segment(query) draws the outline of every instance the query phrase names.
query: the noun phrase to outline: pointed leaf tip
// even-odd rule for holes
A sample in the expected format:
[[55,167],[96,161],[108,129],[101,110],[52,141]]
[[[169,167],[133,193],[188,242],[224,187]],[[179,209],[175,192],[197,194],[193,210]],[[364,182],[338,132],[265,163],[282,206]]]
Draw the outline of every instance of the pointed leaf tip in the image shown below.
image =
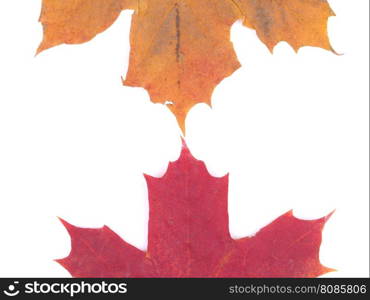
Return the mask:
[[74,229],[76,228],[75,226],[66,221],[62,218],[61,217],[57,217],[59,220],[69,233]]

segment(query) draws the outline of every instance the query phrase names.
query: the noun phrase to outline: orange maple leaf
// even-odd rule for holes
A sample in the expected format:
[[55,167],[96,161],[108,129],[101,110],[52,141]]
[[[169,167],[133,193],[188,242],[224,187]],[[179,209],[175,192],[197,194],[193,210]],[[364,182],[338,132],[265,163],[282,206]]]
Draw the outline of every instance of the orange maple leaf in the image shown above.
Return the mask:
[[181,129],[185,132],[185,117],[190,108],[197,103],[204,102],[210,105],[213,90],[220,81],[234,72],[240,66],[230,40],[230,28],[235,21],[242,20],[244,25],[256,30],[257,34],[270,50],[280,41],[286,41],[296,50],[303,46],[316,46],[332,51],[327,34],[327,19],[334,14],[326,0],[118,0],[43,0],[42,11],[40,20],[43,24],[44,38],[37,52],[63,43],[73,44],[86,42],[110,26],[124,9],[134,9],[130,36],[131,48],[129,67],[124,84],[129,86],[144,87],[149,93],[152,101],[162,103],[170,101],[169,107],[176,117]]

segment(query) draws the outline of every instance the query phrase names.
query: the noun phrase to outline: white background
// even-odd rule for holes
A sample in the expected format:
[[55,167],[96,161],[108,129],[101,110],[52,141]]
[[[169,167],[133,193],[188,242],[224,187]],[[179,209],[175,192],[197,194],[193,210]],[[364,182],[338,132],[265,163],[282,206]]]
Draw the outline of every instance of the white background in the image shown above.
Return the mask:
[[[121,77],[127,70],[129,47],[128,40],[131,12],[125,10],[113,26],[90,42],[81,45],[59,46],[34,57],[35,51],[42,37],[42,28],[38,22],[41,0],[0,0],[0,276],[69,276],[68,272],[52,260],[68,255],[70,248],[69,236],[58,220],[59,216],[78,226],[97,227],[106,224],[130,243],[144,250],[147,244],[148,203],[146,186],[142,173],[158,176],[163,175],[169,162],[177,159],[180,149],[180,133],[174,117],[165,106],[151,103],[146,90],[121,86]],[[344,55],[338,56],[321,49],[305,47],[296,54],[287,43],[279,43],[272,56],[252,30],[243,27],[238,23],[232,27],[232,39],[242,67],[218,86],[213,95],[213,110],[203,104],[196,105],[188,114],[186,140],[195,158],[204,160],[210,173],[216,177],[230,172],[229,208],[231,233],[234,238],[252,234],[292,207],[297,217],[308,219],[321,217],[336,208],[335,213],[325,227],[320,255],[322,263],[339,271],[326,276],[369,276],[368,137],[368,72],[369,4],[367,0],[331,0],[330,4],[337,15],[329,20],[329,33],[333,48]]]

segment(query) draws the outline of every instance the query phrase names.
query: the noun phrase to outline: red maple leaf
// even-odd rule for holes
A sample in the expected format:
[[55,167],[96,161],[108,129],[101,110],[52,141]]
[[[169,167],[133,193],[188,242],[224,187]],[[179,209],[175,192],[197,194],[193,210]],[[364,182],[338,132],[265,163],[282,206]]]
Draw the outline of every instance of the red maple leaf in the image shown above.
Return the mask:
[[149,192],[149,223],[148,250],[144,252],[127,243],[106,226],[96,229],[89,229],[76,227],[62,220],[71,237],[72,249],[68,257],[56,260],[75,277],[316,277],[332,270],[320,264],[319,255],[323,226],[331,215],[315,220],[301,220],[294,217],[290,211],[283,215],[251,237],[232,239],[229,232],[227,203],[228,189],[228,176],[217,178],[210,176],[203,162],[194,159],[184,143],[180,158],[169,165],[167,172],[161,179],[145,175]]

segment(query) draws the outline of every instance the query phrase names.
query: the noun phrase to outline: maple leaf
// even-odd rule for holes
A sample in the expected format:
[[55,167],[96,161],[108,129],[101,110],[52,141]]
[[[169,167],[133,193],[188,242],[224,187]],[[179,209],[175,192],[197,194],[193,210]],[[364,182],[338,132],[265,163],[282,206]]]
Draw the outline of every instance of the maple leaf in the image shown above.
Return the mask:
[[280,41],[287,41],[296,51],[302,46],[316,46],[332,51],[327,34],[327,19],[334,14],[326,0],[44,0],[40,20],[43,24],[44,38],[39,47],[38,52],[63,43],[74,44],[88,41],[111,25],[124,9],[134,9],[130,38],[131,48],[129,66],[124,85],[142,87],[148,91],[153,102],[166,103],[170,101],[169,107],[175,115],[181,129],[185,132],[185,117],[190,108],[197,103],[204,102],[211,105],[211,95],[216,85],[226,77],[230,75],[240,66],[230,40],[230,27],[237,20],[243,20],[243,24],[256,30],[257,34],[270,50]]
[[211,177],[204,164],[193,157],[184,143],[180,158],[169,165],[167,172],[161,179],[145,175],[148,187],[149,201],[149,226],[147,251],[142,251],[127,243],[106,226],[98,229],[89,229],[76,227],[62,220],[71,237],[71,252],[67,257],[57,261],[75,277],[315,277],[333,270],[320,265],[319,252],[323,227],[330,215],[316,220],[301,220],[294,217],[290,211],[283,215],[251,237],[236,239],[230,237],[228,221],[228,175],[220,178]]

